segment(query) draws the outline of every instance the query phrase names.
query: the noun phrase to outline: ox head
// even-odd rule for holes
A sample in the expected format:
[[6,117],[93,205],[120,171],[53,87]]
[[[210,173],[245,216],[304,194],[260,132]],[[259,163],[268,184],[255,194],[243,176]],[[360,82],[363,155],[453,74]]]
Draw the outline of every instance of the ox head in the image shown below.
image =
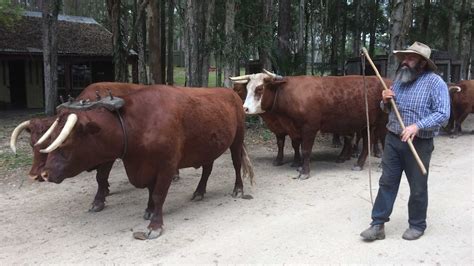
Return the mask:
[[268,71],[264,69],[264,73],[260,73],[235,77],[230,77],[231,80],[235,82],[243,82],[247,83],[246,87],[247,95],[246,95],[243,107],[246,114],[259,114],[264,112],[261,106],[261,102],[263,93],[263,86],[260,86],[264,83],[265,79],[271,78],[274,79],[282,79],[282,77]]
[[33,118],[27,121],[23,122],[16,127],[11,136],[10,145],[13,152],[16,153],[16,148],[18,139],[20,135],[23,131],[30,133],[30,144],[33,150],[33,160],[31,168],[29,173],[29,177],[34,180],[43,181],[40,175],[41,171],[45,164],[47,156],[47,154],[40,153],[40,149],[44,148],[48,145],[49,141],[49,136],[52,130],[48,130],[48,128],[53,129],[57,124],[57,120],[53,117],[46,118]]
[[48,147],[40,150],[40,152],[47,155],[47,159],[41,175],[44,180],[56,183],[60,183],[66,178],[75,176],[84,171],[92,169],[96,166],[105,162],[115,160],[121,152],[122,146],[116,143],[122,143],[121,139],[114,138],[117,134],[116,130],[121,131],[118,122],[114,121],[118,126],[106,119],[114,116],[110,112],[102,108],[101,110],[85,111],[75,113],[73,112],[65,112],[59,115],[58,125],[51,133],[51,141]]

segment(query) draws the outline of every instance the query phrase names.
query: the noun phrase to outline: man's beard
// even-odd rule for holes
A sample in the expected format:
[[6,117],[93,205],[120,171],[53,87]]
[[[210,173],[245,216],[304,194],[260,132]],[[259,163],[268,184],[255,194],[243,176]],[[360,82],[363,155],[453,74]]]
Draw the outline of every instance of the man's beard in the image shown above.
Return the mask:
[[396,73],[395,80],[396,81],[400,81],[403,83],[409,83],[417,79],[419,75],[420,71],[420,64],[418,63],[414,68],[410,68],[407,64],[400,65]]

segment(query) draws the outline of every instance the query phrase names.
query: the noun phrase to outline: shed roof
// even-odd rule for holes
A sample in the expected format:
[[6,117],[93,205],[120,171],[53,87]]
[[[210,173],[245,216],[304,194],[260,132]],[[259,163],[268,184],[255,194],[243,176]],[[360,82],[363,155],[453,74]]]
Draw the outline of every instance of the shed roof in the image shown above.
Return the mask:
[[[112,56],[113,47],[112,46],[112,33],[93,19],[85,17],[69,16],[64,16],[60,15],[58,18],[58,55],[85,56]],[[19,21],[17,21],[13,27],[7,28],[0,24],[0,53],[19,54],[27,53],[28,54],[35,54],[42,53],[42,14],[39,12],[25,12]]]

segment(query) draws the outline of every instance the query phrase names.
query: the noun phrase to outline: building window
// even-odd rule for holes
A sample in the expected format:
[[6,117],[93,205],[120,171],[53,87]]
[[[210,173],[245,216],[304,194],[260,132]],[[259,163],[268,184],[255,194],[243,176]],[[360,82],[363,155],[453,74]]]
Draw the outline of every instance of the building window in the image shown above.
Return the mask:
[[82,64],[75,64],[71,66],[72,76],[72,88],[74,89],[81,90],[85,88],[87,86],[92,83],[92,81],[91,68],[90,63],[84,63]]

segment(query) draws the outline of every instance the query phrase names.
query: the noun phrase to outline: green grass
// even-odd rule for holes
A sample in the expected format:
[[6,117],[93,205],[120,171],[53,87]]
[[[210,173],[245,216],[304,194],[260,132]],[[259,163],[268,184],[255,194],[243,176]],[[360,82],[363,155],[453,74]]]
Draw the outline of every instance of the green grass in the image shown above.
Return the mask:
[[26,152],[18,151],[16,156],[12,152],[8,152],[0,153],[0,169],[6,170],[10,170],[31,165],[32,159],[32,155]]
[[[184,67],[175,67],[174,70],[174,85],[183,86],[184,86],[185,82],[185,71]],[[216,87],[216,78],[217,80],[216,73],[218,72],[214,71],[210,71],[209,73],[208,82],[208,87]],[[245,69],[241,67],[240,72],[242,76],[245,72]]]

